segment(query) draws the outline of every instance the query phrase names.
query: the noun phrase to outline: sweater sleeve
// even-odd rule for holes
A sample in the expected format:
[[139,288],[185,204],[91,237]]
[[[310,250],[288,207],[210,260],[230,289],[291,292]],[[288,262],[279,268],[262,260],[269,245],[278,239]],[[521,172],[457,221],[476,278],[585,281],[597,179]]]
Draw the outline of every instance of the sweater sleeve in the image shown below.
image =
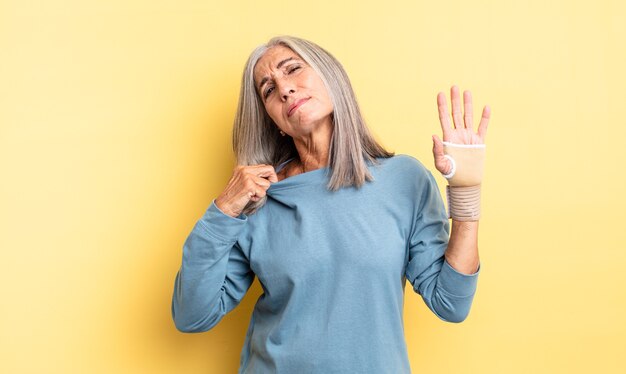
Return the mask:
[[414,291],[421,295],[429,309],[442,320],[449,322],[462,322],[468,316],[477,285],[477,280],[480,268],[473,274],[464,274],[457,271],[446,261],[444,255],[449,239],[449,222],[442,199],[433,176],[429,171],[423,170],[428,174],[418,193],[420,197],[417,203],[409,243],[409,251],[408,262],[405,275],[413,287]]
[[183,332],[202,332],[211,329],[230,311],[237,306],[253,282],[254,274],[250,268],[249,262],[237,243],[237,239],[247,222],[247,217],[243,214],[236,218],[227,215],[219,210],[213,201],[201,219],[197,222],[183,245],[182,264],[176,276],[171,309],[176,328]]

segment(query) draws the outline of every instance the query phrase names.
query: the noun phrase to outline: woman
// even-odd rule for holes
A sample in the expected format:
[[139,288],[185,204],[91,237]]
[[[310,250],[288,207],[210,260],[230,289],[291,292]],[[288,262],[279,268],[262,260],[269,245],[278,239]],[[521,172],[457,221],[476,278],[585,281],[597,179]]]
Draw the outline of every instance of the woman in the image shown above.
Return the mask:
[[472,130],[472,105],[469,91],[464,94],[465,118],[461,113],[458,87],[451,88],[454,127],[449,123],[445,95],[437,95],[444,142],[433,136],[435,165],[453,185],[448,188],[452,223],[450,235],[448,217],[433,176],[414,157],[395,156],[376,143],[366,128],[347,77],[339,62],[317,45],[299,38],[279,37],[253,51],[245,67],[232,140],[238,163],[228,184],[196,224],[184,245],[182,264],[176,278],[171,312],[178,329],[185,332],[208,331],[239,303],[257,275],[264,291],[255,305],[241,355],[240,373],[410,373],[403,328],[403,301],[406,279],[440,319],[458,323],[467,317],[475,292],[479,266],[477,242],[481,164],[490,109],[485,107],[477,135]]

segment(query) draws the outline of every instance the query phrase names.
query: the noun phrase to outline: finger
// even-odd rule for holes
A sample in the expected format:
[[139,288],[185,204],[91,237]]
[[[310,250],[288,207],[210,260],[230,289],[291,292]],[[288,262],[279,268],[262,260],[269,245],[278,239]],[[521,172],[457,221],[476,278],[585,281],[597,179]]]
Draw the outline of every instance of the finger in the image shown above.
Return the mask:
[[433,153],[435,157],[443,157],[444,155],[443,144],[442,142],[437,135],[432,135],[433,141]]
[[451,170],[452,166],[449,159],[444,156],[444,149],[442,141],[434,134],[432,138],[433,140],[433,153],[435,161],[435,166],[440,173],[444,174],[448,174]]
[[443,92],[439,92],[437,96],[437,102],[440,122],[443,134],[444,141],[449,138],[449,132],[452,130],[450,122],[449,115],[447,107],[447,100],[445,95]]
[[258,190],[262,190],[262,187],[257,184],[252,178],[246,180],[243,188],[242,193],[247,196],[248,199],[252,199],[253,197],[257,196]]
[[274,167],[270,165],[262,164],[257,165],[249,166],[248,172],[256,176],[268,179],[272,183],[278,182],[278,178]]
[[487,131],[491,113],[491,110],[489,106],[485,106],[483,110],[481,119],[479,125],[478,130],[478,134],[481,139],[483,143],[485,143]]
[[265,195],[265,193],[264,192],[261,197],[261,194],[261,193],[257,191],[255,191],[255,193],[250,197],[250,201],[257,202],[261,200]]
[[268,179],[261,177],[253,176],[251,177],[253,181],[258,187],[263,189],[265,190],[269,188],[271,184],[271,183]]
[[250,190],[251,192],[250,199],[254,201],[258,201],[265,197],[267,193],[267,191],[271,184],[270,181],[264,178],[260,177],[253,176],[252,179],[253,183]]
[[465,127],[471,130],[472,130],[473,126],[473,107],[472,96],[470,91],[464,91],[463,97],[464,109],[464,119]]
[[462,115],[461,106],[460,92],[458,87],[455,85],[451,87],[452,116],[453,120],[456,129],[462,129],[465,127],[463,121]]
[[258,201],[266,196],[266,190],[260,188],[256,190],[255,190],[254,194],[251,198],[252,200],[257,201]]

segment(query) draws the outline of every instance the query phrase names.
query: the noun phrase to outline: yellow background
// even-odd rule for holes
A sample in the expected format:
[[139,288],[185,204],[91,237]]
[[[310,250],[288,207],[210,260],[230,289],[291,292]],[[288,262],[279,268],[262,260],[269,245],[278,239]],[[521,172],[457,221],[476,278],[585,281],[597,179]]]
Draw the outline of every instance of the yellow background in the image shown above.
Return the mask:
[[474,93],[476,117],[485,103],[492,107],[480,234],[482,270],[472,312],[462,325],[439,321],[408,286],[405,307],[406,337],[414,373],[623,373],[626,344],[626,223],[625,126],[626,7],[622,1],[362,1],[202,1],[198,0],[26,1],[0,1],[0,356],[0,373],[235,373],[250,314],[261,289],[257,280],[240,306],[207,334],[182,334],[175,329],[169,312],[174,278],[180,264],[183,243],[193,225],[228,180],[233,164],[230,136],[243,64],[252,49],[275,34],[291,34],[315,41],[333,53],[347,69],[371,129],[388,149],[416,156],[433,171],[430,135],[439,132],[435,94],[455,84]]

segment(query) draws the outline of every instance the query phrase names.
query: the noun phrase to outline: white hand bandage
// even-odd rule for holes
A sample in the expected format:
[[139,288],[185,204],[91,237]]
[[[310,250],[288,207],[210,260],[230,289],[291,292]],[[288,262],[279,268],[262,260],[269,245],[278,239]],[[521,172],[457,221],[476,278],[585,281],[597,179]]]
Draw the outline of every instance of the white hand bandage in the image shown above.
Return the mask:
[[462,144],[455,144],[443,141],[445,157],[450,160],[452,164],[452,168],[450,172],[444,176],[448,181],[447,191],[449,214],[450,218],[461,221],[477,221],[480,217],[480,187],[483,175],[486,144],[474,144],[470,145]]

